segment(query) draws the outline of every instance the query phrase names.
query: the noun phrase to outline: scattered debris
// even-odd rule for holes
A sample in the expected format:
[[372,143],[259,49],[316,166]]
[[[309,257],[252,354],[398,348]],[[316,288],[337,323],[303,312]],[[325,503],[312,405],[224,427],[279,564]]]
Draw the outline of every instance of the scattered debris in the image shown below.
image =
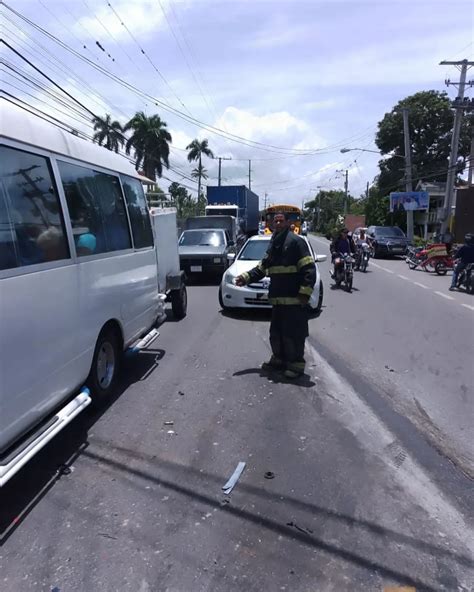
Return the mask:
[[117,537],[115,537],[106,533],[98,533],[98,535],[103,537],[106,538],[113,540],[118,540]]
[[172,426],[174,425],[174,421],[165,421],[164,424],[166,426]]
[[272,471],[268,471],[264,473],[264,478],[269,480],[274,479],[275,475]]
[[169,435],[176,435],[176,432],[173,430],[168,430],[167,433]]
[[295,574],[295,571],[292,569],[290,569],[289,572],[292,576],[293,575]]
[[292,522],[288,522],[286,525],[290,527],[294,528],[299,531],[305,534],[313,534],[313,530],[312,530],[308,528],[304,528],[297,525],[296,523]]
[[183,396],[185,395],[185,393],[181,391],[178,391],[178,395]]
[[389,372],[394,372],[396,371],[392,368],[391,368],[387,365],[385,365],[385,369],[389,370]]
[[220,501],[220,506],[226,506],[224,505],[230,504],[230,499],[226,498],[225,498]]
[[222,489],[226,495],[229,495],[236,484],[246,466],[246,462],[240,461],[237,466],[234,472],[227,482],[222,488]]
[[60,475],[67,475],[71,474],[74,470],[74,468],[66,465],[60,465],[57,470],[57,473]]

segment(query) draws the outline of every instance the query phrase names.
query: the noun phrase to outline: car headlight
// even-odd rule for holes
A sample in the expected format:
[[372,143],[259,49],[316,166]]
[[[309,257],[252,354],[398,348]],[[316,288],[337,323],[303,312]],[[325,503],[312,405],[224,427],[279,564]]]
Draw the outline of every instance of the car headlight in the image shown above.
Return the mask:
[[233,285],[234,278],[233,274],[232,274],[228,272],[224,275],[224,281],[226,284]]

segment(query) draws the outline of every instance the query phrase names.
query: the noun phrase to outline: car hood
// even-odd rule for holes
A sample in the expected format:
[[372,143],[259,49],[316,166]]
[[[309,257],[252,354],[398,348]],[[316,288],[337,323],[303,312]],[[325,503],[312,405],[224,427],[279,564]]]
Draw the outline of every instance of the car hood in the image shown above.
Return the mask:
[[227,273],[228,273],[235,277],[245,272],[247,272],[256,267],[259,261],[255,261],[237,260],[228,268]]
[[224,246],[212,247],[214,246],[179,246],[179,256],[186,256],[221,256],[225,251],[226,247]]
[[378,242],[391,243],[407,243],[409,242],[407,237],[385,237],[381,236],[374,239]]

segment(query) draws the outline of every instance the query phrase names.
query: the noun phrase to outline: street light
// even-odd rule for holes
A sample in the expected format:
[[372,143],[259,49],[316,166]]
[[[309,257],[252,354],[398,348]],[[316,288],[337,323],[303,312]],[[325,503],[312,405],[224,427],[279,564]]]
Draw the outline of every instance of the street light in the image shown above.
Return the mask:
[[[360,151],[378,154],[381,155],[383,154],[379,152],[379,151],[361,148],[343,148],[339,151],[344,154],[349,152],[352,151]],[[405,156],[396,154],[392,154],[391,157],[393,157],[405,159]]]

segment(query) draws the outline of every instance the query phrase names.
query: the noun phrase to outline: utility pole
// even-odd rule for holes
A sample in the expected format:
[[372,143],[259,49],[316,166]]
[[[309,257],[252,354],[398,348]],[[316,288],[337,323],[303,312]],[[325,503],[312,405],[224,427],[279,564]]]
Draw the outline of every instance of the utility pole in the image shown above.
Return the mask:
[[221,166],[222,160],[231,160],[231,158],[225,157],[214,157],[217,158],[219,162],[218,167],[218,186],[221,186]]
[[366,197],[368,200],[369,196],[369,189],[370,185],[368,180],[367,182],[366,187]]
[[344,187],[345,195],[343,209],[344,215],[348,214],[347,213],[348,201],[348,171],[346,168],[345,173],[345,182]]
[[266,192],[265,191],[264,198],[264,210],[266,210],[267,204],[267,197],[268,193]]
[[[409,192],[413,191],[412,178],[411,148],[409,129],[408,114],[409,112],[407,108],[403,108],[402,111],[403,118],[404,140],[405,164],[405,175],[406,191]],[[412,210],[407,210],[406,214],[407,220],[407,238],[411,241],[413,240],[414,232],[414,216]]]
[[472,131],[470,153],[469,165],[468,174],[468,186],[472,186],[473,182],[474,160],[474,128]]
[[249,158],[249,169],[248,173],[249,181],[249,191],[251,188],[251,161]]
[[453,104],[455,111],[452,136],[450,157],[447,177],[445,198],[440,231],[442,235],[447,231],[450,220],[454,194],[454,189],[456,177],[456,167],[457,163],[460,134],[463,115],[463,102],[466,85],[473,86],[473,80],[466,83],[467,71],[474,63],[465,59],[461,61],[442,61],[439,65],[452,65],[460,67],[460,79],[458,83],[454,83],[449,80],[445,81],[447,86],[453,85],[458,87],[458,96],[456,100]]

